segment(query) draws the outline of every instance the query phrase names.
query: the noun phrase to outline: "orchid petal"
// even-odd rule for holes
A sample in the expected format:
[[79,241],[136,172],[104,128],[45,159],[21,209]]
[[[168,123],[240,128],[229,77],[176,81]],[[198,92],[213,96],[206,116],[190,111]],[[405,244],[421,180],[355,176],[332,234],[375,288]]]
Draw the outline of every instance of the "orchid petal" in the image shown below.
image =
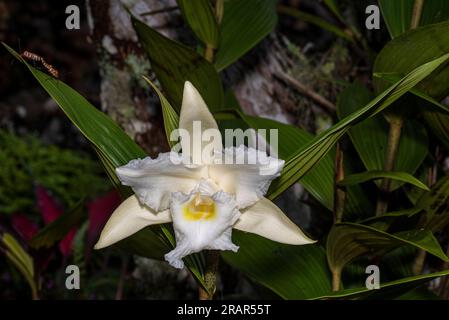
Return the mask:
[[[185,81],[184,87],[182,103],[179,122],[179,129],[185,129],[189,135],[188,139],[181,137],[181,143],[183,156],[190,158],[195,164],[204,163],[202,162],[209,163],[215,151],[222,151],[222,144],[221,135],[216,122],[203,99],[197,89],[189,81]],[[210,154],[202,155],[204,149],[210,143],[212,148]],[[206,138],[204,134],[207,130],[215,136],[208,136],[209,141],[202,141],[203,138]],[[193,129],[197,126],[200,126],[200,130]]]
[[115,210],[103,229],[101,233],[100,238],[95,246],[95,249],[100,249],[111,245],[137,232],[147,226],[155,224],[159,224],[171,222],[171,217],[168,210],[156,213],[146,206],[141,204],[134,194],[127,199]]
[[168,209],[170,200],[170,195],[172,191],[190,192],[196,185],[199,179],[207,175],[207,168],[196,166],[185,167],[182,163],[182,156],[172,152],[159,154],[157,159],[152,159],[148,157],[131,161],[126,165],[116,169],[117,176],[123,184],[131,187],[138,198],[141,202],[157,212]]
[[252,206],[243,211],[241,216],[234,226],[235,229],[256,234],[271,240],[281,243],[295,245],[299,245],[310,244],[316,242],[307,237],[298,226],[291,221],[275,204],[266,198],[263,198]]
[[200,213],[201,217],[192,217],[186,215],[186,207],[193,202],[198,195],[199,190],[195,190],[187,195],[179,192],[173,193],[170,211],[171,211],[176,240],[176,248],[164,256],[165,258],[174,268],[183,268],[184,264],[182,258],[192,253],[199,252],[205,249],[216,250],[230,250],[236,252],[238,248],[232,241],[232,226],[240,216],[240,212],[236,209],[235,202],[231,196],[221,191],[215,193],[208,198],[213,202],[213,211],[206,212],[210,216],[205,216],[203,212]]
[[242,209],[250,206],[255,203],[265,195],[269,187],[272,180],[279,176],[284,164],[283,160],[267,156],[264,152],[242,146],[237,147],[225,148],[221,164],[217,164],[209,166],[209,177],[217,183],[222,190],[229,193],[235,194],[238,208]]

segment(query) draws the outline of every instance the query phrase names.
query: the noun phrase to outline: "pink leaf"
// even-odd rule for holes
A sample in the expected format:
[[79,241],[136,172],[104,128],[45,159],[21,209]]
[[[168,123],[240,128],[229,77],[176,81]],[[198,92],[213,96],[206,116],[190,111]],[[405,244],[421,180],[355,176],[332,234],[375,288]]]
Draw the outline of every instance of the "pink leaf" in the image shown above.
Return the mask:
[[13,228],[21,235],[24,240],[28,241],[35,235],[36,235],[39,229],[36,223],[26,216],[20,213],[17,213],[12,216],[11,221]]
[[63,212],[63,210],[59,204],[50,196],[46,189],[41,186],[37,186],[36,191],[37,205],[40,211],[42,217],[45,223],[48,224],[60,216]]
[[89,223],[88,236],[89,242],[96,240],[97,237],[103,228],[109,218],[113,212],[118,206],[121,202],[121,199],[117,191],[114,190],[100,197],[99,197],[87,204],[89,219]]

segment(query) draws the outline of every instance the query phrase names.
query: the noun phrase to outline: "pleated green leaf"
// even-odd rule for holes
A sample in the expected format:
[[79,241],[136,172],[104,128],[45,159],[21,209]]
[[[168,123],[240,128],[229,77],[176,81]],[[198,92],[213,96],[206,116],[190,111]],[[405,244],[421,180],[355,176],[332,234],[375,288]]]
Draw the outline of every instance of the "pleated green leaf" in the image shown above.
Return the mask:
[[449,261],[449,258],[445,255],[438,242],[435,238],[430,230],[415,230],[393,234],[364,225],[353,223],[339,223],[334,225],[328,235],[327,244],[326,248],[328,261],[331,270],[336,271],[341,271],[344,266],[363,254],[385,251],[404,245],[410,245],[426,251],[444,261]]
[[174,129],[178,129],[179,125],[179,116],[171,105],[162,93],[157,87],[157,86],[153,84],[151,80],[144,76],[144,78],[150,85],[157,94],[159,98],[161,104],[163,116],[164,123],[164,127],[168,143],[171,148],[178,142],[174,141],[171,141],[170,136]]
[[148,55],[151,63],[151,68],[155,73],[171,105],[179,112],[182,100],[182,93],[185,81],[190,81],[200,93],[203,98],[210,109],[214,110],[222,108],[224,95],[220,78],[213,65],[208,62],[194,50],[182,44],[167,38],[134,17],[132,16],[132,22],[141,43]]
[[205,44],[213,48],[218,47],[219,37],[219,30],[213,9],[209,0],[176,0],[179,6],[185,20],[198,38]]
[[233,230],[233,242],[241,247],[237,253],[227,251],[222,252],[222,256],[225,262],[240,270],[259,283],[269,288],[284,299],[305,299],[326,294],[331,291],[330,284],[330,274],[326,264],[326,258],[325,253],[322,247],[316,244],[297,246],[286,245],[277,243],[253,234],[241,232],[237,230]]
[[[380,8],[388,29],[392,38],[395,38],[410,29],[413,10],[415,0],[378,0]],[[449,2],[445,0],[433,0],[429,1],[425,1],[419,23],[420,26],[444,21],[449,18]]]
[[[449,37],[446,36],[449,32],[449,21],[433,24],[409,31],[388,42],[377,56],[373,69],[374,74],[390,73],[391,74],[406,74],[425,63],[426,63],[449,52]],[[449,69],[446,65],[433,74],[418,85],[417,89],[422,92],[439,101],[449,94],[449,87],[447,84],[449,81]],[[374,85],[378,93],[384,90],[391,84],[387,80],[374,77]]]
[[435,111],[429,111],[424,113],[424,117],[435,137],[445,146],[448,151],[449,149],[449,116]]
[[418,201],[415,207],[415,209],[424,211],[426,219],[424,221],[422,227],[432,230],[433,232],[437,232],[443,230],[449,223],[449,175],[447,175],[442,178],[432,187],[430,192],[425,193]]
[[236,61],[252,48],[272,31],[277,23],[276,4],[275,0],[228,0],[224,2],[224,13],[221,25],[220,44],[215,57],[215,68],[220,71]]
[[352,113],[312,140],[296,152],[292,157],[287,160],[280,177],[273,182],[270,187],[271,193],[275,196],[280,194],[298,180],[316,164],[351,127],[360,122],[379,113],[425,78],[445,62],[448,60],[449,53],[442,56],[418,67],[411,72],[400,81],[391,86],[369,103],[359,110]]
[[[377,115],[358,124],[350,129],[349,134],[351,140],[356,150],[367,170],[372,171],[382,170],[384,165],[386,151],[388,143],[388,124],[382,115]],[[402,129],[400,142],[395,163],[395,171],[402,171],[413,175],[422,163],[426,156],[428,151],[428,140],[425,128],[417,121],[408,120]],[[346,117],[370,101],[371,93],[367,88],[360,84],[354,83],[343,90],[340,94],[337,103],[337,113],[340,118]],[[392,185],[392,190],[401,186],[401,183],[394,182]]]
[[[325,155],[317,164],[298,181],[307,191],[329,210],[333,209],[334,187],[334,165],[333,154],[332,152]],[[278,130],[278,148],[279,158],[283,159],[287,159],[299,149],[308,143],[313,139],[313,135],[299,128],[272,120],[263,118],[244,115],[244,119],[252,129],[273,129]],[[354,188],[350,187],[348,193],[346,207],[346,214],[359,213],[363,210],[369,210],[371,204],[361,189],[357,187]],[[276,194],[269,193],[267,198],[274,199]]]
[[384,300],[400,298],[408,292],[430,281],[449,274],[449,270],[442,271],[429,274],[408,277],[380,284],[380,289],[374,290],[370,290],[365,287],[348,289],[330,293],[327,295],[314,298],[317,299],[334,299],[357,300],[380,299]]
[[[111,175],[113,181],[118,181],[115,175],[114,169],[127,163],[131,160],[144,157],[146,156],[145,152],[111,119],[93,106],[77,92],[63,82],[48,75],[36,69],[29,64],[10,47],[4,44],[8,51],[20,61],[25,64],[32,74],[66,114],[72,122],[93,145],[97,151],[109,175]],[[139,233],[133,235],[127,239],[132,245],[127,247],[130,251],[135,250],[142,254],[145,249],[147,256],[161,257],[168,251],[166,246],[158,245],[153,245],[162,239],[165,243],[170,240],[168,236],[171,232],[163,225],[152,228],[146,228]],[[197,278],[200,283],[204,283],[202,272],[203,267],[193,260],[187,259],[186,264],[189,269]],[[138,240],[133,241],[134,236],[135,238],[144,236],[146,240],[145,244],[140,244]],[[143,250],[141,245],[144,245]]]
[[299,10],[286,6],[278,6],[278,13],[282,14],[296,18],[300,20],[317,26],[340,37],[349,41],[353,41],[353,38],[344,30],[337,26],[318,16]]
[[419,180],[408,173],[404,172],[390,171],[380,171],[374,170],[376,171],[368,171],[356,174],[347,175],[344,179],[337,183],[342,186],[349,186],[358,184],[363,183],[369,181],[381,179],[386,178],[399,181],[405,182],[413,185],[424,190],[428,191],[430,189],[426,185]]
[[116,167],[126,164],[133,159],[145,156],[145,152],[137,145],[131,139],[113,120],[90,104],[87,100],[74,90],[63,82],[48,75],[34,68],[24,60],[11,48],[5,44],[3,44],[8,50],[12,54],[20,61],[24,63],[42,86],[61,108],[72,122],[90,142],[104,154],[107,155],[112,164]]
[[[417,66],[432,59],[437,56],[449,52],[449,40],[447,36],[449,32],[449,21],[425,26],[418,29],[408,31],[388,43],[379,54],[374,65],[374,74],[405,74]],[[437,101],[439,101],[449,94],[449,69],[446,64],[444,68],[442,67],[420,84],[416,89]],[[435,135],[444,145],[449,146],[449,115],[436,112],[435,108],[428,108],[424,114],[425,119],[429,127]],[[388,85],[389,81],[375,77],[374,80],[375,87],[380,90]],[[425,101],[418,102],[416,102],[426,107]]]

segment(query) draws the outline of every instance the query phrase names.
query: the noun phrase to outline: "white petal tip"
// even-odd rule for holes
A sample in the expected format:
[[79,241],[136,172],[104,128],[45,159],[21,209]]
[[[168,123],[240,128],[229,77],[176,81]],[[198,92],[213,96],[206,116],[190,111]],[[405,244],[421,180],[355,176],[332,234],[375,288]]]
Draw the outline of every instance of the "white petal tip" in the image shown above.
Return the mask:
[[292,245],[303,245],[315,243],[316,241],[309,238],[303,233],[301,229],[288,218],[276,205],[266,198],[263,198],[254,205],[244,211],[237,222],[233,227],[239,230],[256,234],[276,242]]

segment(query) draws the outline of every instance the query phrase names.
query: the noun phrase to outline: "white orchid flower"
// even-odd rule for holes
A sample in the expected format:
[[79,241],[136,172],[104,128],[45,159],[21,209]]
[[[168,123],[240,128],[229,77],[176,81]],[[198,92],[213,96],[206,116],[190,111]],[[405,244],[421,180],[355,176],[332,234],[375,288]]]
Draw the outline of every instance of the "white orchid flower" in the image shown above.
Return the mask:
[[[200,156],[206,147],[203,142],[199,148],[190,148],[193,140],[181,138],[182,154],[172,152],[162,153],[155,160],[149,157],[130,161],[127,165],[117,168],[116,173],[123,184],[131,187],[135,194],[123,202],[115,211],[105,226],[95,247],[97,249],[109,246],[137,232],[146,226],[172,222],[175,231],[176,247],[164,257],[174,267],[181,268],[185,265],[181,259],[188,255],[205,249],[238,251],[238,247],[231,241],[232,228],[256,234],[281,243],[296,245],[313,243],[278,207],[264,196],[272,180],[280,174],[285,161],[267,156],[264,152],[242,146],[235,148],[223,148],[217,124],[201,96],[191,82],[185,82],[178,128],[187,130],[193,138],[194,121],[200,121],[202,130],[215,129],[220,139],[213,142],[213,157],[207,161]],[[255,164],[216,164],[217,155],[221,157],[242,157],[256,155],[263,160]],[[183,164],[183,159],[196,157],[203,159],[199,164]]]

